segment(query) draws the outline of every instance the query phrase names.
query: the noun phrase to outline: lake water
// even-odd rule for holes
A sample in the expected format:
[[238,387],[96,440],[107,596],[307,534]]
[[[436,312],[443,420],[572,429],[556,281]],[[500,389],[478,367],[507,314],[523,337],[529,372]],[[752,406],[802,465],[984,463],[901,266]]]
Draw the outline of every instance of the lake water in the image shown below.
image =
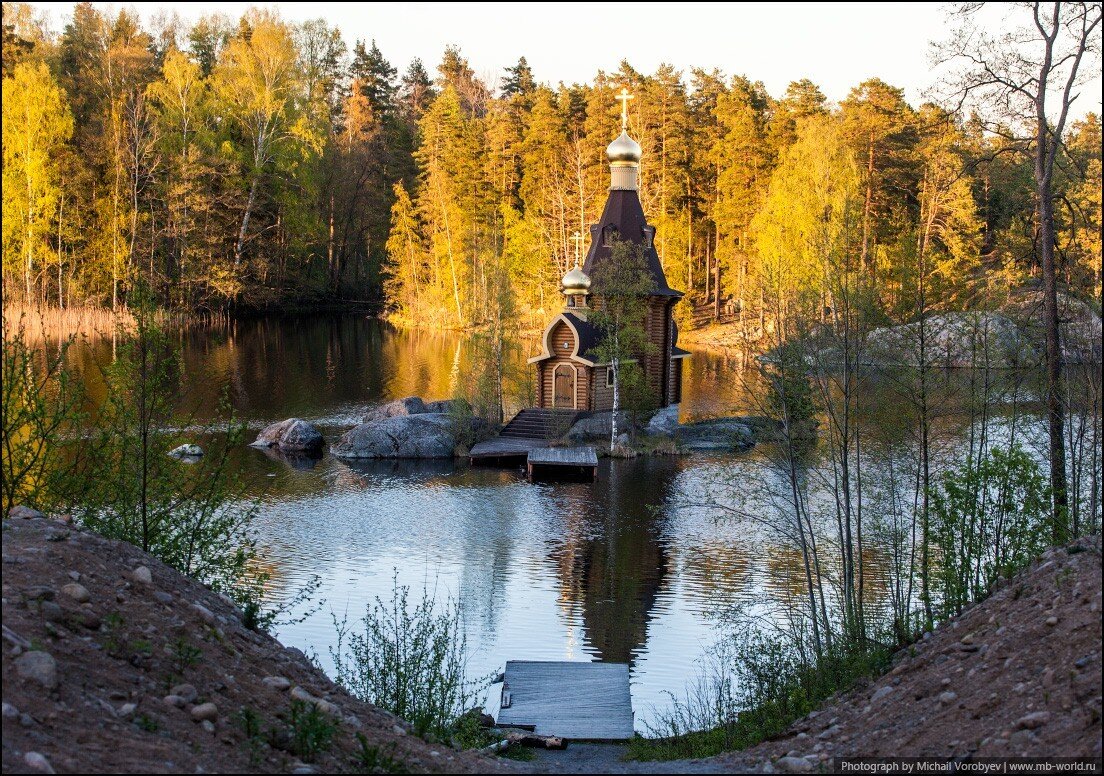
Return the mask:
[[[522,470],[484,468],[451,461],[345,462],[328,455],[313,464],[291,463],[244,446],[233,457],[261,508],[257,524],[262,561],[272,576],[271,600],[286,600],[317,574],[322,607],[300,623],[279,628],[280,640],[314,654],[329,668],[335,617],[354,623],[377,596],[389,601],[393,581],[459,601],[464,613],[473,677],[499,672],[509,659],[628,661],[638,729],[642,730],[696,676],[703,653],[718,638],[717,614],[736,604],[764,611],[801,591],[800,557],[754,520],[727,517],[700,504],[712,497],[733,498],[770,488],[769,446],[741,454],[602,460],[596,483],[528,483]],[[458,336],[396,330],[366,317],[253,319],[181,336],[188,410],[200,418],[215,416],[220,396],[227,396],[237,415],[253,429],[294,415],[315,423],[330,443],[375,405],[410,394],[438,400],[461,393],[470,381],[479,350]],[[689,363],[684,385],[683,420],[726,414],[759,414],[757,380],[734,358],[698,350]],[[889,401],[870,421],[889,428],[902,413]],[[513,356],[519,364],[527,354],[523,345]]]

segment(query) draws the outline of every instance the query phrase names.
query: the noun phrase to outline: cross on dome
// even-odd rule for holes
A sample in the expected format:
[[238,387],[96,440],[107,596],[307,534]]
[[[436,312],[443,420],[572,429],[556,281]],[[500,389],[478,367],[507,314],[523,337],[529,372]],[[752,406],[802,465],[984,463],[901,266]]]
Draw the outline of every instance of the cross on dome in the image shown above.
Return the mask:
[[627,132],[628,112],[628,102],[635,97],[628,91],[626,87],[623,87],[615,99],[621,102],[621,112],[622,130]]

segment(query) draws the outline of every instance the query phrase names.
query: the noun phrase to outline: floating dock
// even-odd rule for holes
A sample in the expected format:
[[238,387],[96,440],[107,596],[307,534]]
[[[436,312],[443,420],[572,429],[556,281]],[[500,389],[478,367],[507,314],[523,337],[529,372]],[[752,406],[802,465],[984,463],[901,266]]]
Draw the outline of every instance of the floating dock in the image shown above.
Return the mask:
[[508,661],[505,668],[501,708],[496,723],[502,727],[516,727],[532,731],[539,735],[575,740],[609,741],[630,739],[634,733],[628,664],[557,661]]
[[557,448],[547,447],[530,451],[527,458],[527,472],[530,480],[543,477],[579,477],[588,478],[593,481],[597,476],[598,458],[594,447]]

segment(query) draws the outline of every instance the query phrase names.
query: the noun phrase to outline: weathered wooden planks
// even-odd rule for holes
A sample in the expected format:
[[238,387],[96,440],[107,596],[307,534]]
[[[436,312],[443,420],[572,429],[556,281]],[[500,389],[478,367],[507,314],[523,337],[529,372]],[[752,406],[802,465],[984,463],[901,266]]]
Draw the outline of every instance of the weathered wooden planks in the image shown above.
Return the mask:
[[503,691],[504,702],[508,696],[509,706],[500,709],[497,725],[531,728],[537,735],[579,740],[624,740],[634,735],[628,664],[570,662],[562,661],[507,661]]
[[482,459],[516,458],[525,459],[533,450],[547,446],[548,441],[540,439],[497,437],[480,443],[472,447],[469,453],[470,458],[473,462]]
[[535,449],[529,453],[528,459],[529,463],[534,464],[577,466],[597,466],[598,460],[595,448],[588,446],[583,447],[567,447]]
[[597,475],[598,458],[594,447],[583,447],[535,449],[529,453],[527,461],[527,471],[530,479],[543,475],[557,476],[584,475],[593,480]]

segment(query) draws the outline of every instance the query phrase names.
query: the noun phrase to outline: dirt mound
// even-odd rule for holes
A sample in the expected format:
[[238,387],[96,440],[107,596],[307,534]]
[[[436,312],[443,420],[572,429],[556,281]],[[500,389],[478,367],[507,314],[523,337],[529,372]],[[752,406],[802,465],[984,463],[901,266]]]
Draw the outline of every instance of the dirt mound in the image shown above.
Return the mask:
[[363,771],[484,772],[505,769],[494,760],[429,744],[410,734],[402,721],[345,693],[309,662],[304,654],[241,625],[241,613],[229,602],[130,545],[110,541],[51,519],[4,519],[3,524],[3,772],[344,772]]
[[1017,757],[1101,757],[1101,555],[1098,537],[1049,551],[1028,570],[1001,584],[995,593],[897,655],[891,672],[799,720],[781,737],[748,750],[716,758],[730,768],[745,770],[800,770],[819,766],[831,757],[928,756],[946,758]]

